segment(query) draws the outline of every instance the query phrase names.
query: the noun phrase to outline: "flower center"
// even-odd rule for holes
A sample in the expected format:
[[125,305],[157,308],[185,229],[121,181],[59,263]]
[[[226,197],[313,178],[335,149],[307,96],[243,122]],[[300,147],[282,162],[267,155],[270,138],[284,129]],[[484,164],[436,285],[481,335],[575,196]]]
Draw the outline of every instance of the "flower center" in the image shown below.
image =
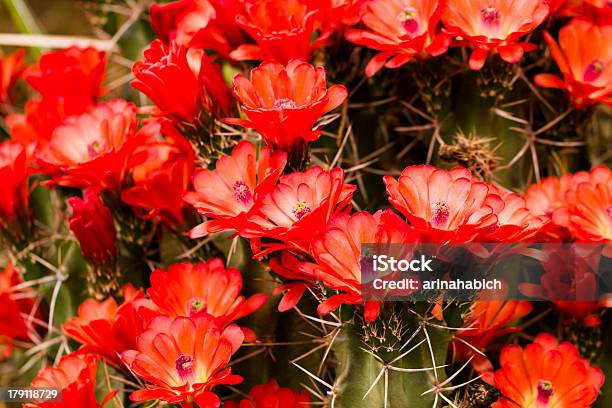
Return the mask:
[[553,385],[551,381],[545,380],[539,380],[537,385],[538,395],[537,399],[538,403],[548,405],[550,397],[553,393]]
[[206,307],[206,303],[203,299],[196,297],[192,298],[189,302],[189,316],[191,317],[199,315],[205,308]]
[[180,355],[175,362],[175,367],[179,376],[182,381],[187,381],[191,377],[194,372],[194,360],[192,356],[186,355]]
[[408,7],[401,12],[398,18],[404,29],[408,34],[412,35],[416,34],[419,30],[419,24],[416,18],[417,14],[416,9],[412,7]]
[[95,141],[87,146],[87,151],[90,158],[92,159],[99,155],[101,147],[101,145],[99,141]]
[[494,25],[498,24],[500,19],[500,13],[498,9],[494,6],[491,5],[482,9],[481,10],[481,15],[482,19],[485,24]]
[[295,101],[289,98],[283,98],[279,99],[276,99],[273,108],[276,109],[294,109],[298,106],[297,105]]
[[292,211],[295,217],[299,220],[306,215],[311,212],[311,208],[308,206],[306,202],[302,201],[295,204]]
[[446,203],[442,201],[437,201],[439,202],[434,203],[432,207],[432,215],[431,220],[434,226],[440,226],[444,225],[448,221],[449,215],[449,209]]
[[248,207],[253,203],[253,197],[251,192],[249,188],[244,181],[239,180],[235,182],[232,188],[233,190],[233,198],[238,202]]
[[612,221],[612,206],[610,206],[606,208],[606,212],[611,221]]
[[585,82],[592,82],[598,79],[603,71],[604,67],[604,63],[600,60],[595,60],[590,63],[585,70],[583,78]]

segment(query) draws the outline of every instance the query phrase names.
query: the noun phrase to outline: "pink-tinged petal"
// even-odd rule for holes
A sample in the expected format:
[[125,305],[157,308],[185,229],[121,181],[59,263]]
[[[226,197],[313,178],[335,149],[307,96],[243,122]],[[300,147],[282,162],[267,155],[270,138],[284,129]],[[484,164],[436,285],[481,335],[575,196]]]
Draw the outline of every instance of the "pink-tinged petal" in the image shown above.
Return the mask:
[[377,301],[370,301],[365,303],[364,310],[364,317],[367,322],[372,322],[377,320],[380,313],[380,311],[381,303]]
[[395,52],[381,52],[373,57],[367,64],[365,72],[367,77],[372,77],[383,67],[387,60],[393,56]]
[[563,80],[557,76],[552,74],[537,74],[534,78],[534,82],[539,86],[548,88],[565,89],[567,86]]
[[501,58],[505,61],[511,63],[515,63],[519,61],[522,57],[524,53],[524,50],[522,46],[518,44],[508,44],[510,45],[500,47],[498,48]]
[[208,222],[204,222],[199,224],[195,227],[193,228],[189,231],[189,236],[191,239],[195,239],[203,237],[207,235],[208,235]]
[[328,100],[326,104],[323,109],[323,113],[326,113],[334,109],[343,103],[346,99],[348,95],[347,89],[342,85],[334,85],[329,88],[327,92]]
[[427,51],[433,56],[439,56],[443,54],[447,51],[450,46],[452,42],[452,37],[446,33],[442,32],[436,36],[431,44],[427,47]]
[[402,53],[404,54],[399,54],[393,57],[384,64],[385,68],[387,68],[392,69],[397,68],[409,62],[414,58],[415,54],[413,53]]
[[225,118],[224,117],[223,122],[230,124],[241,126],[246,128],[250,128],[254,126],[253,125],[251,121],[243,119],[237,118]]
[[265,58],[265,54],[259,46],[255,45],[247,44],[243,44],[238,47],[234,50],[230,52],[229,56],[233,59],[238,61],[253,60],[260,60]]
[[267,301],[267,295],[262,293],[256,294],[247,299],[245,303],[241,306],[241,312],[237,315],[236,319],[238,319],[254,312],[261,308]]
[[355,301],[355,295],[339,294],[341,295],[335,295],[327,299],[320,304],[317,308],[317,313],[322,316],[325,316],[337,310],[342,304],[346,303],[353,304]]
[[279,312],[284,312],[293,309],[298,303],[307,288],[307,285],[302,283],[298,283],[294,284],[284,285],[287,286],[291,285],[283,296],[279,303],[278,308]]
[[469,65],[470,69],[475,70],[479,70],[483,67],[488,55],[488,51],[480,48],[476,48],[471,53],[469,61]]

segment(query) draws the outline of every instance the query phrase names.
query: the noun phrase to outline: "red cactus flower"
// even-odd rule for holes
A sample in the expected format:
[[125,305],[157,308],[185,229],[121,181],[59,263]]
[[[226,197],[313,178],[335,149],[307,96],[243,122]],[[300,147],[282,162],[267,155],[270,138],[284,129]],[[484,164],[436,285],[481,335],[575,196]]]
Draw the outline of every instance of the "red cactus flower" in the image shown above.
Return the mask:
[[93,189],[89,188],[83,192],[83,199],[76,197],[70,198],[68,201],[72,209],[72,215],[69,221],[70,228],[77,238],[83,255],[88,261],[97,266],[111,265],[115,263],[117,255],[116,231],[111,212],[104,204],[100,198],[99,192]]
[[[153,139],[144,146],[136,151],[135,155],[146,154],[146,161],[132,169],[133,187],[122,191],[121,197],[124,202],[135,208],[136,212],[146,218],[157,218],[170,227],[180,229],[184,218],[183,214],[186,204],[183,200],[184,193],[188,190],[192,173],[194,169],[194,154],[190,143],[181,134],[175,134],[163,141]],[[154,127],[159,130],[158,124],[153,123]]]
[[518,41],[519,39],[539,26],[549,14],[549,9],[546,1],[538,0],[521,0],[520,4],[512,0],[493,0],[489,1],[473,0],[449,0],[441,18],[448,33],[453,36],[460,37],[468,42],[474,49],[470,57],[469,65],[471,69],[478,70],[482,68],[489,53],[495,51],[499,52],[501,58],[510,63],[517,63],[526,51],[530,51],[536,48],[533,44]]
[[482,240],[496,242],[516,242],[528,240],[540,232],[549,220],[545,217],[534,215],[528,208],[524,198],[516,194],[503,194],[502,201],[498,207],[493,207],[494,200],[489,201],[492,206],[496,215],[497,223],[485,231],[480,234]]
[[23,114],[9,114],[6,119],[12,139],[20,142],[24,144],[35,144],[40,151],[45,148],[52,136],[54,131],[68,116],[75,115],[79,115],[85,112],[91,105],[82,103],[78,100],[68,99],[44,98],[31,98],[25,105]]
[[167,226],[180,228],[184,218],[183,213],[184,207],[183,194],[187,191],[194,163],[183,157],[172,163],[168,162],[150,174],[148,178],[135,186],[123,191],[121,196],[123,201],[132,207],[145,218],[157,218]]
[[[612,106],[612,48],[608,39],[612,36],[612,25],[599,26],[582,19],[574,19],[560,30],[558,45],[549,33],[544,33],[547,42],[563,76],[563,79],[551,74],[539,74],[535,76],[536,84],[543,87],[565,89],[570,95],[573,104],[578,108],[583,108],[598,102]],[[585,41],[589,42],[589,47],[583,47]]]
[[40,148],[46,147],[55,129],[69,116],[83,114],[95,104],[99,96],[103,93],[102,84],[106,63],[105,53],[90,47],[83,49],[76,47],[72,47],[62,50],[45,53],[40,59],[38,65],[27,70],[24,74],[25,78],[34,89],[41,93],[42,97],[30,99],[26,104],[24,114],[10,114],[7,119],[13,139],[26,143],[36,142]]
[[163,4],[151,4],[150,11],[152,27],[159,38],[167,45],[173,41],[182,46],[193,48],[212,49],[223,55],[228,55],[233,48],[245,42],[244,36],[233,17],[245,11],[240,0],[179,0]]
[[116,100],[98,105],[81,115],[67,118],[63,124],[56,128],[48,145],[38,156],[39,163],[46,172],[54,176],[50,183],[74,187],[84,187],[91,186],[105,189],[118,190],[124,178],[132,152],[142,141],[135,135],[137,122],[135,106],[123,100]]
[[503,202],[491,185],[473,180],[470,172],[464,168],[456,168],[449,171],[438,169],[430,165],[409,166],[403,170],[398,180],[388,175],[383,178],[392,205],[408,218],[410,224],[423,233],[424,242],[469,242],[475,239],[478,234],[495,226],[498,221],[493,209],[503,208]]
[[491,406],[494,408],[539,407],[589,408],[598,397],[598,392],[604,381],[604,375],[600,369],[590,365],[588,361],[580,357],[578,350],[574,345],[568,342],[558,343],[554,336],[543,332],[537,336],[532,344],[527,345],[524,349],[517,345],[508,345],[502,350],[500,358],[501,368],[495,372],[495,385],[501,392],[503,396]]
[[575,238],[580,241],[595,242],[612,242],[612,171],[606,167],[598,166],[591,171],[588,176],[582,175],[573,182],[574,187],[566,192],[565,197],[566,205],[555,210],[553,214],[553,221],[559,225],[567,227]]
[[[566,227],[567,222],[561,214],[566,211],[562,210],[554,217],[556,209],[567,206],[567,194],[574,198],[576,186],[583,182],[598,182],[606,179],[609,172],[609,168],[602,166],[597,166],[591,172],[581,171],[574,174],[565,174],[559,178],[555,177],[550,177],[543,179],[540,183],[534,184],[528,187],[525,193],[525,198],[527,207],[534,215],[544,217],[552,222],[543,227],[542,233],[542,237],[552,238],[556,241],[562,240],[567,241],[572,240],[571,236]],[[562,221],[565,225],[559,225]]]
[[33,330],[32,323],[24,318],[32,313],[35,294],[28,287],[19,289],[19,285],[23,285],[23,280],[17,270],[9,263],[0,274],[0,344],[9,347],[5,351],[8,355],[12,347],[12,340],[29,341],[33,339]]
[[519,283],[519,290],[524,295],[545,300],[552,301],[560,312],[570,320],[574,320],[589,327],[601,326],[601,322],[598,311],[602,308],[612,307],[612,302],[597,299],[597,275],[602,255],[602,247],[590,245],[592,244],[582,245],[574,243],[568,247],[560,247],[554,250],[545,250],[541,264],[544,271],[540,278],[539,284],[531,283]]
[[473,367],[482,375],[485,381],[492,382],[491,373],[493,367],[489,359],[473,350],[486,351],[495,339],[505,334],[520,331],[520,326],[510,327],[510,325],[532,312],[532,306],[528,301],[478,300],[473,303],[471,310],[463,325],[466,330],[459,331],[452,342],[453,356],[460,361],[466,361],[470,358]]
[[292,59],[298,59],[309,60],[313,51],[324,44],[332,33],[329,26],[321,27],[324,17],[321,12],[318,1],[296,0],[244,0],[244,13],[237,16],[236,21],[241,28],[245,31],[256,41],[257,45],[245,44],[230,53],[231,57],[237,60],[261,60],[270,59],[286,64]]
[[364,3],[364,10],[361,14],[361,19],[369,30],[350,29],[344,34],[347,40],[357,44],[382,51],[369,62],[366,68],[366,76],[372,76],[384,66],[388,68],[396,68],[416,58],[424,58],[443,54],[448,49],[451,39],[449,35],[439,30],[439,22],[445,1],[435,0],[418,1],[414,0],[371,0]]
[[113,398],[117,390],[110,390],[102,399],[99,404],[96,399],[96,373],[98,362],[94,356],[74,353],[63,357],[56,367],[48,367],[41,370],[32,382],[32,387],[40,387],[61,388],[61,393],[60,398],[61,402],[50,402],[52,401],[24,404],[24,408],[70,408],[74,407],[85,408],[101,408]]
[[255,128],[273,150],[291,150],[300,141],[310,142],[319,139],[321,131],[313,128],[317,120],[324,114],[339,106],[347,98],[347,89],[341,85],[334,85],[329,88],[326,87],[324,67],[315,67],[301,60],[291,60],[286,67],[280,63],[269,61],[252,70],[250,81],[241,74],[236,75],[233,81],[235,94],[240,102],[248,120],[230,118],[225,121],[243,126]]
[[160,313],[173,317],[194,317],[204,315],[212,315],[216,324],[221,328],[225,327],[232,322],[254,312],[266,302],[266,294],[256,294],[247,299],[241,295],[242,285],[242,277],[240,271],[234,268],[225,268],[223,261],[219,257],[209,261],[193,264],[188,262],[171,265],[167,270],[160,269],[154,270],[150,277],[151,287],[146,292],[156,307],[155,313]]
[[279,386],[275,379],[271,379],[265,384],[254,385],[249,392],[249,398],[242,400],[238,403],[230,401],[224,403],[223,408],[287,408],[302,408],[310,405],[310,395],[305,391],[301,392]]
[[223,156],[217,161],[215,170],[197,169],[193,176],[193,192],[189,192],[184,195],[185,201],[194,206],[198,213],[210,219],[193,229],[190,234],[193,239],[210,233],[231,229],[237,229],[244,223],[244,219],[255,203],[262,195],[272,190],[284,168],[287,155],[281,152],[271,154],[267,147],[263,147],[257,152],[254,145],[248,141],[242,141],[233,150],[230,156]]
[[559,178],[555,177],[549,177],[542,179],[540,183],[534,184],[528,187],[525,193],[525,198],[527,207],[534,215],[545,216],[551,219],[554,211],[564,205],[565,197],[566,192],[572,188],[574,175],[570,174],[566,174]]
[[118,305],[112,297],[100,302],[90,298],[86,300],[78,307],[78,314],[62,325],[64,333],[83,345],[79,352],[98,355],[117,368],[123,368],[123,363],[120,358],[120,352],[136,348],[136,338],[144,329],[144,322],[137,313],[137,309],[144,300],[143,290],[136,290],[130,285],[126,285],[123,289],[123,303]]
[[140,402],[158,399],[170,403],[180,403],[186,401],[194,401],[202,408],[218,408],[221,400],[209,390],[220,384],[236,384],[242,382],[242,377],[231,374],[231,368],[226,368],[231,357],[242,344],[244,337],[242,330],[237,325],[231,325],[223,329],[218,328],[211,316],[200,316],[191,318],[181,317],[173,318],[161,316],[154,319],[147,330],[137,338],[138,350],[130,350],[122,353],[122,358],[133,373],[147,382],[145,388],[132,393],[130,397],[131,401]]
[[344,173],[342,169],[336,167],[328,172],[319,167],[312,167],[304,172],[295,172],[281,177],[277,186],[258,201],[252,213],[248,215],[245,225],[239,232],[241,236],[249,238],[270,238],[281,242],[264,244],[268,249],[256,255],[261,256],[266,253],[282,249],[290,249],[308,253],[310,243],[315,236],[324,231],[326,224],[332,215],[345,209],[350,203],[355,186],[344,184]]
[[0,142],[0,179],[3,181],[0,184],[0,228],[6,231],[16,228],[21,221],[28,217],[29,200],[28,199],[28,180],[30,156],[22,144],[11,141]]
[[104,52],[91,47],[82,49],[77,47],[70,47],[63,50],[48,52],[42,55],[37,66],[33,67],[26,72],[25,78],[29,84],[46,98],[63,99],[71,99],[87,106],[96,102],[102,91],[101,87],[106,65],[106,57]]
[[19,49],[19,50],[0,58],[0,107],[5,104],[9,103],[11,99],[11,92],[16,81],[21,75],[25,68],[23,64],[23,59],[25,55],[25,49]]
[[41,58],[38,65],[27,70],[24,74],[25,79],[29,82],[32,87],[41,93],[42,97],[30,99],[26,104],[23,114],[11,114],[7,118],[12,138],[26,144],[37,143],[40,149],[45,148],[52,136],[54,130],[69,116],[82,114],[92,107],[103,92],[101,86],[103,79],[106,62],[105,53],[92,48],[81,49],[76,47],[71,47],[64,50],[45,53]]
[[[379,211],[373,215],[366,212],[361,212],[350,215],[346,214],[336,214],[328,223],[324,234],[312,241],[311,250],[316,264],[305,263],[300,266],[300,270],[307,275],[323,283],[326,287],[344,292],[330,297],[318,306],[317,312],[322,315],[326,315],[334,311],[343,303],[352,304],[364,304],[361,294],[361,244],[376,244],[383,247],[388,244],[413,243],[418,241],[418,234],[412,229],[398,216],[390,210]],[[373,321],[377,319],[380,311],[380,301],[367,301],[364,306],[365,321]]]
[[196,50],[188,50],[174,42],[167,46],[160,40],[155,40],[144,52],[144,61],[138,61],[133,65],[132,70],[136,79],[130,84],[135,88],[149,97],[157,106],[163,114],[181,122],[198,125],[203,112],[221,111],[228,112],[230,108],[231,98],[230,91],[223,80],[218,66],[211,62],[204,52]]

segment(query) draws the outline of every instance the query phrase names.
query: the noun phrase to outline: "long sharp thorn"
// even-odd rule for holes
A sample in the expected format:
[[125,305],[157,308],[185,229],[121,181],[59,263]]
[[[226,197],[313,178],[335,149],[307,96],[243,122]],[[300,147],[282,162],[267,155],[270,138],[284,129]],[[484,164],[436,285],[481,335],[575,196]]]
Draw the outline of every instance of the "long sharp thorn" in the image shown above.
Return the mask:
[[325,397],[320,393],[316,391],[304,383],[300,381],[300,385],[316,397],[322,400],[324,400]]
[[486,356],[484,353],[471,344],[465,340],[455,336],[454,339],[464,344],[480,355],[482,356]]
[[457,371],[450,376],[443,382],[440,384],[439,385],[440,387],[443,386],[453,380],[466,366],[470,364],[470,363],[474,357],[472,355]]
[[336,330],[329,343],[328,347],[327,347],[323,356],[317,372],[320,376],[320,374],[323,368],[324,363],[337,337],[340,332],[340,329],[334,329]]
[[450,387],[446,387],[442,388],[441,389],[445,391],[452,391],[456,389],[460,388],[464,386],[482,378],[482,375],[479,375],[479,376],[469,380],[461,384]]
[[393,363],[401,359],[407,355],[418,347],[426,341],[424,338],[423,340],[418,343],[407,351],[402,354],[394,359],[389,362],[392,363]]
[[334,388],[329,384],[315,375],[311,373],[307,370],[296,363],[295,362],[291,362],[291,363],[310,377],[316,381],[327,387],[328,387],[330,390]]
[[417,368],[404,368],[392,366],[389,366],[389,369],[394,371],[405,372],[407,373],[412,372],[423,372],[430,371],[447,367],[449,365],[442,365],[440,366],[433,367]]
[[388,371],[386,368],[384,372],[385,373],[384,378],[384,408],[387,408],[388,400],[388,386],[389,388],[388,379]]
[[383,367],[371,385],[362,398],[363,401],[369,394],[380,380],[387,368]]
[[400,347],[400,351],[409,344],[412,339],[419,333],[422,328],[423,327],[419,325],[419,326],[407,341]]
[[[427,341],[428,347],[430,351],[432,362],[432,366],[435,367],[436,365],[433,349],[429,336],[427,329],[424,326],[423,328]],[[437,371],[435,368],[433,371],[436,383],[438,383],[438,378]]]
[[439,394],[441,398],[445,400],[450,406],[454,408],[458,408],[455,404],[446,397],[445,398],[444,394],[441,393]]

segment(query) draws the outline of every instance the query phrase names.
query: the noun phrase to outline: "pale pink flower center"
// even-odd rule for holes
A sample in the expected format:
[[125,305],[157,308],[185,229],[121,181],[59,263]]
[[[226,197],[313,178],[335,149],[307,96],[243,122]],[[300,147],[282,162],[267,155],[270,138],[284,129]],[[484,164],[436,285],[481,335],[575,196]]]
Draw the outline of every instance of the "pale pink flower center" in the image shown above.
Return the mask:
[[308,206],[306,202],[302,201],[295,204],[293,209],[292,211],[295,217],[299,220],[306,215],[311,212],[311,210],[310,206]]
[[192,298],[189,302],[189,313],[190,317],[199,315],[205,308],[206,307],[206,303],[203,299],[196,297]]
[[440,226],[444,225],[448,221],[449,215],[449,209],[446,203],[442,201],[437,201],[439,202],[434,203],[432,207],[431,216],[431,221],[434,226]]
[[289,98],[283,98],[279,99],[276,99],[274,105],[274,109],[294,109],[298,106],[297,105],[295,101]]
[[482,9],[481,10],[481,15],[482,19],[485,24],[494,25],[498,24],[500,20],[500,13],[498,9],[494,6],[489,6]]
[[598,79],[603,71],[604,67],[604,63],[600,60],[593,61],[586,67],[583,78],[585,82],[592,82]]
[[545,380],[539,380],[537,387],[538,392],[537,401],[540,407],[548,407],[550,397],[553,393],[553,385],[551,381]]
[[194,360],[192,356],[188,355],[181,355],[175,360],[175,365],[177,372],[179,376],[182,381],[188,381],[195,371],[194,366]]
[[96,157],[100,154],[101,144],[97,141],[95,141],[87,146],[87,151],[90,158],[92,159]]
[[419,30],[419,24],[416,18],[417,14],[416,10],[412,7],[408,7],[401,12],[399,16],[399,20],[402,25],[404,29],[408,34],[412,35],[416,34]]
[[233,191],[233,198],[238,202],[248,207],[253,203],[253,197],[251,192],[249,188],[244,181],[236,181],[232,187]]

